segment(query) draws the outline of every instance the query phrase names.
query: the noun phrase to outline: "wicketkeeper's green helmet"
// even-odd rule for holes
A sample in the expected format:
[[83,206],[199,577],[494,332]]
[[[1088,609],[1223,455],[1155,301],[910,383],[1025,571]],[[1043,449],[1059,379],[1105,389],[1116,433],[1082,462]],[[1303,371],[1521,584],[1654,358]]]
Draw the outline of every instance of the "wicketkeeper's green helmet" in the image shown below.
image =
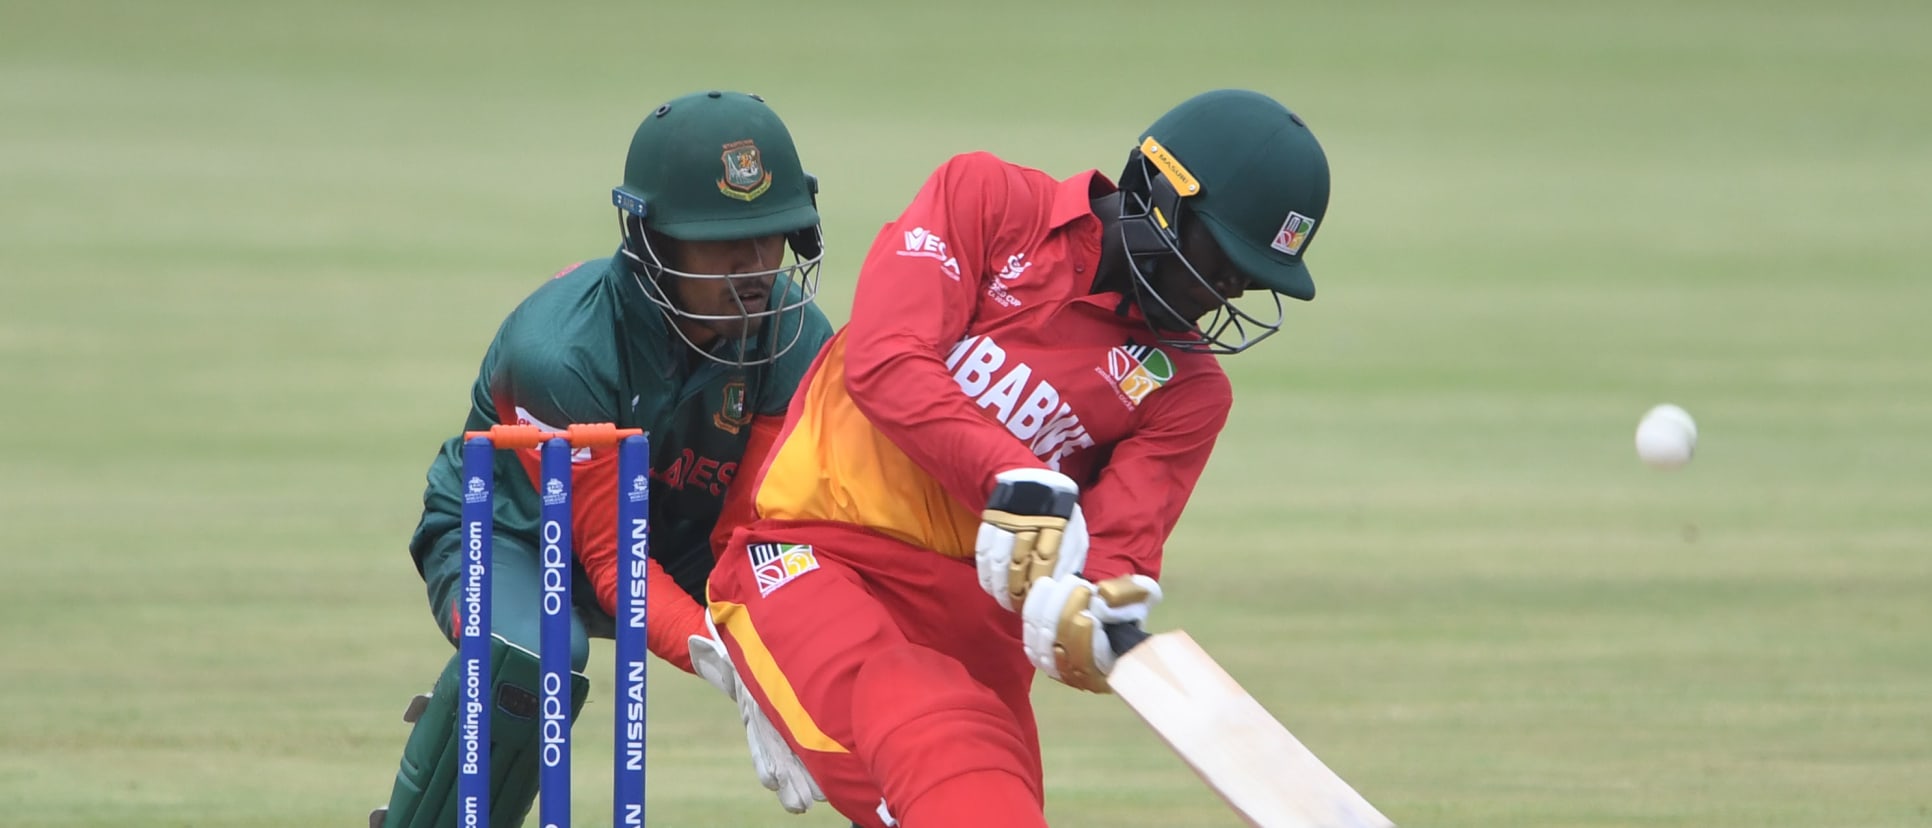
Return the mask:
[[[692,279],[744,278],[771,274],[775,280],[766,309],[740,313],[745,320],[764,319],[757,335],[749,334],[720,353],[698,347],[707,357],[737,364],[768,362],[797,344],[805,308],[815,295],[823,245],[816,202],[817,180],[803,171],[793,139],[781,119],[759,96],[737,92],[710,91],[686,95],[659,106],[635,130],[627,155],[623,183],[613,190],[612,199],[619,211],[624,241],[622,249],[646,294],[669,316],[700,320],[721,318],[693,314],[675,306],[658,281],[663,274]],[[675,270],[651,241],[653,235],[680,241],[726,241],[784,235],[793,254],[793,264],[758,274],[698,274]]]
[[1227,300],[1185,337],[1162,340],[1178,347],[1221,353],[1240,352],[1279,330],[1283,316],[1279,296],[1311,301],[1316,290],[1302,258],[1325,214],[1329,198],[1329,168],[1323,150],[1302,119],[1267,95],[1245,90],[1217,90],[1195,96],[1170,110],[1143,133],[1121,178],[1122,209],[1120,226],[1143,304],[1167,305],[1150,280],[1156,266],[1180,266],[1202,279],[1180,251],[1182,222],[1201,220],[1235,267],[1271,293],[1273,320],[1258,318]]

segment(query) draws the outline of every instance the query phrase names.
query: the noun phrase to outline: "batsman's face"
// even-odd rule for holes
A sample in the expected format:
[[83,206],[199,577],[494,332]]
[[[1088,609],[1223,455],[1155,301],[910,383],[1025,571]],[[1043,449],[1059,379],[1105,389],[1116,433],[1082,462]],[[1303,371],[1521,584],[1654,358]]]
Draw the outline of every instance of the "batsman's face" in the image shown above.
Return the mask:
[[1186,266],[1162,266],[1156,274],[1157,290],[1174,312],[1192,326],[1209,313],[1242,296],[1253,285],[1250,277],[1235,266],[1214,238],[1204,221],[1195,217],[1183,227],[1180,251]]
[[768,309],[777,269],[781,266],[786,242],[782,234],[751,239],[720,241],[683,241],[678,243],[674,268],[680,274],[670,278],[667,292],[676,306],[691,316],[702,320],[702,326],[719,337],[734,338],[756,333],[764,321],[759,315]]

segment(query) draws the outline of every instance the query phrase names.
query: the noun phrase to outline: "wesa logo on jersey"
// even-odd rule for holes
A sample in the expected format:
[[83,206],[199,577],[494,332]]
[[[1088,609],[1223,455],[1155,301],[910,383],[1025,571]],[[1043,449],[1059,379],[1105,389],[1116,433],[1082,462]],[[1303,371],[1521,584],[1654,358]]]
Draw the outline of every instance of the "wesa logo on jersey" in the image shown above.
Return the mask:
[[962,392],[991,414],[1051,468],[1058,470],[1063,459],[1080,449],[1093,446],[1094,442],[1069,403],[1062,402],[1060,393],[1049,381],[1033,378],[1033,369],[1023,361],[1007,359],[1006,351],[987,336],[973,336],[957,343],[945,362]]
[[938,235],[922,227],[916,227],[904,233],[904,249],[895,252],[900,256],[932,259],[940,263],[942,271],[950,278],[956,281],[960,280],[960,267],[956,259],[950,254],[946,242]]
[[988,297],[1004,307],[1018,307],[1022,302],[1012,295],[1005,283],[1019,278],[1033,264],[1025,260],[1027,255],[1023,252],[1009,256],[1003,269],[998,272],[995,279],[988,282],[986,290]]
[[1165,353],[1157,348],[1130,343],[1110,350],[1107,356],[1107,365],[1103,373],[1111,381],[1129,408],[1137,407],[1145,397],[1174,377],[1174,366]]
[[806,572],[819,568],[811,545],[783,543],[753,543],[746,547],[761,596],[769,597],[775,590]]

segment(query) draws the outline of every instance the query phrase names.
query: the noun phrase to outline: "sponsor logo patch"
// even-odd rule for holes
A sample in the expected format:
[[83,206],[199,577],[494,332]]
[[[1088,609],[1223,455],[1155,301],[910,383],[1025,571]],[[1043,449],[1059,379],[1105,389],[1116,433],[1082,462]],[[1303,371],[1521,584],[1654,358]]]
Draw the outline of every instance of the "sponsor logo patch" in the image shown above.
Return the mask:
[[783,543],[757,543],[748,545],[747,550],[761,595],[768,597],[777,589],[800,575],[819,568],[811,545]]
[[950,255],[946,242],[938,235],[922,227],[916,227],[903,233],[904,245],[903,250],[895,251],[899,256],[931,259],[940,263],[942,271],[954,281],[960,281],[961,271],[957,259]]
[[1287,217],[1271,245],[1273,249],[1291,255],[1299,255],[1315,226],[1315,220],[1292,211]]
[[721,193],[728,197],[744,201],[751,201],[764,194],[771,187],[772,175],[763,167],[759,149],[753,140],[742,140],[723,145],[721,158],[725,175],[716,182]]
[[1145,138],[1140,148],[1143,157],[1161,171],[1180,197],[1187,198],[1199,194],[1201,188],[1198,182],[1184,166],[1151,135]]

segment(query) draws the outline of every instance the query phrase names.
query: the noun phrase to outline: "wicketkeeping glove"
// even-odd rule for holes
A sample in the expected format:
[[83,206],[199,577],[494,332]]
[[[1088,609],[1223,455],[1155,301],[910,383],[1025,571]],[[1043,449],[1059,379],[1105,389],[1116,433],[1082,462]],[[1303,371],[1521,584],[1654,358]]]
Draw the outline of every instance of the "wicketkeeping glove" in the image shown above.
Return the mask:
[[981,586],[1005,608],[1016,611],[1022,606],[1033,583],[1040,578],[1054,578],[1078,573],[1085,564],[1088,544],[1087,526],[1078,504],[1079,487],[1065,475],[1048,469],[1020,468],[998,473],[994,490],[983,513],[976,541],[976,560]]
[[1038,579],[1031,588],[1022,611],[1024,625],[1023,644],[1027,657],[1039,670],[1069,686],[1097,693],[1110,692],[1105,677],[1112,671],[1116,657],[1102,626],[1122,622],[1144,625],[1149,612],[1162,598],[1162,590],[1154,579],[1139,574],[1109,579],[1096,585],[1077,575]]
[[696,673],[737,703],[756,773],[762,786],[777,793],[782,806],[790,813],[805,813],[814,801],[825,801],[825,796],[797,756],[762,711],[737,675],[729,656],[721,643],[711,636],[693,635],[689,640],[692,663]]

